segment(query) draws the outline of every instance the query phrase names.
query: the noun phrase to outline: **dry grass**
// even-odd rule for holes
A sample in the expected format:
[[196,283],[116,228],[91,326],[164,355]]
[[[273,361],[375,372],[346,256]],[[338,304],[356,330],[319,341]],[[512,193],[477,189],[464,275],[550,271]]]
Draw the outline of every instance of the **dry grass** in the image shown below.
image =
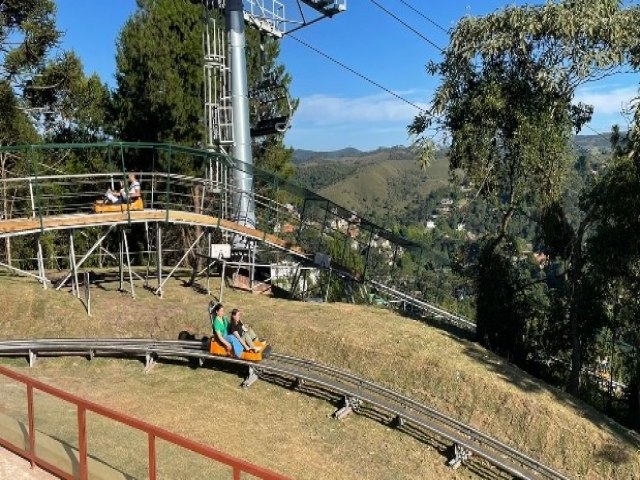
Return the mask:
[[[475,345],[438,330],[379,309],[342,304],[303,304],[226,290],[225,305],[242,307],[245,321],[272,340],[275,350],[347,368],[457,417],[555,467],[574,478],[640,478],[640,439],[591,408],[507,365]],[[363,418],[353,416],[341,424],[328,418],[334,408],[327,403],[260,382],[246,392],[237,389],[239,379],[232,375],[160,364],[150,375],[142,375],[140,364],[110,360],[45,360],[32,373],[56,385],[209,444],[246,459],[298,478],[442,478],[474,476],[467,469],[455,474],[445,468],[444,457],[432,447]],[[174,338],[179,330],[187,328],[201,334],[209,333],[205,306],[208,299],[174,281],[161,301],[148,292],[137,288],[138,300],[107,289],[92,289],[94,318],[87,318],[82,305],[67,294],[45,291],[31,282],[14,279],[0,279],[0,302],[4,310],[0,331],[4,338],[59,336],[132,336]],[[115,447],[97,453],[115,464],[118,457],[126,458],[127,446],[120,455]],[[136,453],[123,465],[133,464]]]

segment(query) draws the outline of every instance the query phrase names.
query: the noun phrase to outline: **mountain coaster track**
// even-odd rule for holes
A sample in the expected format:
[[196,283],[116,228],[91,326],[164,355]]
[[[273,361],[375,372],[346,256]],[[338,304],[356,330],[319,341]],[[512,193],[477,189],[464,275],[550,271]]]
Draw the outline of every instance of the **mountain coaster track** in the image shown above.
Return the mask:
[[247,367],[249,373],[242,386],[248,387],[260,378],[273,383],[281,384],[318,395],[318,390],[333,400],[342,399],[345,405],[334,414],[337,419],[341,418],[353,411],[371,416],[385,422],[389,422],[408,433],[416,432],[434,437],[445,443],[453,443],[455,453],[449,464],[455,468],[475,457],[484,460],[505,473],[521,479],[568,479],[564,475],[503,443],[447,415],[382,386],[344,370],[296,357],[274,353],[259,364],[233,358],[214,356],[203,349],[202,341],[178,341],[135,339],[40,339],[36,340],[0,340],[0,356],[9,357],[27,356],[32,367],[35,363],[37,356],[85,356],[145,358],[147,371],[158,359],[184,359],[204,365],[207,361]]

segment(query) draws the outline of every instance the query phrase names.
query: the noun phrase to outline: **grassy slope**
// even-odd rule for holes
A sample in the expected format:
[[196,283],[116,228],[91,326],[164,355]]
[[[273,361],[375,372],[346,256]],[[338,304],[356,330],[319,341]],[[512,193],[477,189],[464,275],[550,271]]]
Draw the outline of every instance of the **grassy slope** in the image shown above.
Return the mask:
[[[232,292],[225,293],[227,306],[242,306],[246,321],[272,340],[276,350],[344,367],[409,395],[469,423],[576,478],[640,478],[639,439],[595,411],[520,371],[475,345],[438,330],[379,309],[341,304],[322,305],[298,303]],[[333,410],[330,405],[261,383],[249,393],[236,391],[237,379],[163,365],[148,376],[140,375],[138,366],[116,364],[107,369],[109,360],[82,368],[67,369],[69,361],[80,366],[88,364],[79,360],[45,361],[34,373],[87,396],[202,440],[221,444],[197,412],[220,408],[222,412],[232,412],[239,407],[250,412],[253,420],[269,428],[256,429],[256,442],[250,442],[241,434],[224,440],[225,450],[300,478],[411,478],[424,475],[427,467],[430,479],[453,475],[444,469],[442,456],[414,440],[356,416],[340,424],[324,418]],[[207,334],[207,324],[203,314],[206,298],[174,283],[162,301],[140,290],[137,301],[108,290],[94,289],[94,318],[88,320],[78,302],[65,293],[43,292],[36,285],[20,280],[0,279],[0,303],[5,307],[0,329],[3,337],[52,336],[152,336],[172,339],[177,331],[186,327]],[[226,419],[224,425],[233,430],[243,424]],[[117,396],[113,396],[113,381],[120,377]],[[105,374],[95,375],[95,371],[103,367]],[[306,459],[291,464],[289,458]],[[472,475],[466,469],[460,475]]]

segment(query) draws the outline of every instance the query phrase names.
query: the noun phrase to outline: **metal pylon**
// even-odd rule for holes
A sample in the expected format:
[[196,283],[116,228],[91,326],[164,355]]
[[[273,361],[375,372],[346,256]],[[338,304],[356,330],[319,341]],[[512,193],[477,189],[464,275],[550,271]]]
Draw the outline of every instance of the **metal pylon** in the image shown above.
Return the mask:
[[221,149],[224,151],[234,143],[233,128],[233,116],[231,98],[230,78],[231,73],[228,61],[226,34],[224,28],[220,28],[218,22],[210,10],[205,8],[205,23],[203,31],[204,77],[204,110],[206,141],[206,147],[211,150]]

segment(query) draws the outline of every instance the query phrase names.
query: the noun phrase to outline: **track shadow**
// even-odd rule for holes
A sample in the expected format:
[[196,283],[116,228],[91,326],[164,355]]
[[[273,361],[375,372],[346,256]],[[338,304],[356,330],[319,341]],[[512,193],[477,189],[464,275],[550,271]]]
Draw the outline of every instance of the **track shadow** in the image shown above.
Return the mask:
[[[453,446],[439,440],[437,436],[408,423],[401,426],[397,424],[395,417],[379,410],[365,403],[356,408],[355,413],[385,426],[391,430],[397,430],[412,437],[440,454],[443,458],[444,465],[453,457]],[[263,371],[260,375],[261,380],[268,382],[310,397],[323,400],[331,404],[334,408],[338,409],[342,407],[344,402],[343,396],[312,384],[298,382],[289,377]],[[498,470],[487,462],[476,458],[465,464],[465,468],[479,477],[487,479],[501,479],[512,478],[507,474]]]

